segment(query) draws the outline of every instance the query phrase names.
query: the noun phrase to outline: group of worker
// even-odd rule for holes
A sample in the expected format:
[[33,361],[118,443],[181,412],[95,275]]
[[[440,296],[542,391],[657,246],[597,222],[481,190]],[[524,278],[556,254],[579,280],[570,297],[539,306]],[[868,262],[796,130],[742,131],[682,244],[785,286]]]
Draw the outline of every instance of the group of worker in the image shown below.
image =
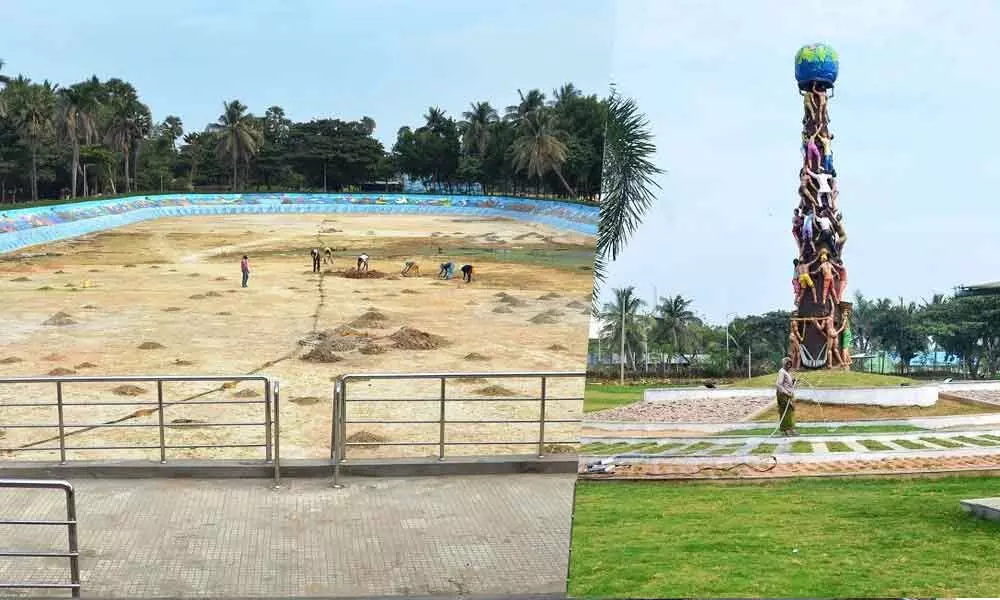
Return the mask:
[[[333,248],[327,247],[322,250],[314,248],[310,251],[312,262],[312,271],[319,273],[323,264],[333,265]],[[438,277],[442,279],[451,279],[454,275],[454,263],[450,262],[440,263]],[[369,257],[365,252],[357,256],[357,272],[362,273],[369,271]],[[419,273],[419,267],[415,261],[409,260],[404,263],[401,275],[406,276],[415,273]],[[464,282],[468,283],[472,282],[473,268],[472,264],[464,264],[460,269]]]

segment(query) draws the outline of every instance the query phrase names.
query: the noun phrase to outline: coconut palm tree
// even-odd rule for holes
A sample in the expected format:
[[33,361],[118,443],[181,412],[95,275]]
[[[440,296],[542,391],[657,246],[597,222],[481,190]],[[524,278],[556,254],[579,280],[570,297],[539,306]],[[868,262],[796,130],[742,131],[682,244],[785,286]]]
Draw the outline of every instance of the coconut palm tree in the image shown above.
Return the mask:
[[605,341],[620,354],[620,377],[624,380],[624,364],[627,356],[631,355],[634,367],[636,350],[641,346],[644,335],[643,326],[644,321],[639,313],[645,302],[635,294],[634,285],[629,287],[613,290],[614,301],[605,303],[598,316],[602,323],[601,336]]
[[[0,117],[6,116],[6,99],[4,93],[3,93],[10,81],[10,78],[0,73],[0,96]],[[0,58],[0,71],[2,71],[5,62]]]
[[608,118],[606,126],[602,180],[601,206],[595,264],[594,307],[606,275],[606,265],[617,258],[638,226],[655,197],[655,190],[660,187],[653,177],[664,172],[651,161],[656,149],[648,121],[640,111],[634,100],[620,96],[613,88],[608,103]]
[[109,100],[111,113],[105,136],[105,142],[113,149],[121,153],[123,158],[126,193],[132,193],[132,176],[131,159],[135,142],[144,135],[148,133],[150,122],[149,109],[139,101],[134,88],[128,84],[109,81],[107,85],[112,89]]
[[238,100],[224,103],[224,112],[219,118],[217,123],[211,125],[209,130],[220,134],[217,148],[217,152],[220,157],[228,157],[231,162],[232,170],[232,189],[234,193],[238,188],[238,165],[241,161],[247,163],[259,150],[263,142],[263,133],[258,125],[257,119],[251,114],[246,112],[247,107]]
[[561,138],[565,138],[566,134],[557,128],[555,116],[550,110],[539,109],[531,112],[521,120],[520,135],[514,142],[512,148],[513,164],[516,171],[524,171],[528,178],[537,177],[540,181],[549,172],[554,172],[570,196],[575,196],[575,192],[562,175],[561,168],[567,158],[568,148]]
[[484,156],[491,140],[493,125],[499,121],[498,112],[487,102],[470,103],[471,110],[463,112],[464,121],[460,125],[460,131],[462,135],[462,141],[463,151],[467,154],[474,154],[480,158]]
[[32,200],[37,202],[39,198],[38,189],[38,168],[37,153],[43,141],[53,130],[53,117],[55,110],[56,87],[46,81],[41,84],[33,84],[26,78],[20,76],[9,83],[9,87],[5,92],[12,92],[10,111],[14,122],[21,135],[27,142],[32,158],[31,183]]
[[520,100],[519,104],[513,105],[507,107],[504,119],[518,126],[529,115],[545,107],[545,96],[539,89],[532,89],[525,95],[519,88],[518,93]]
[[558,105],[566,102],[572,99],[579,98],[582,96],[582,91],[577,88],[572,82],[565,84],[553,92],[554,105]]
[[661,339],[666,338],[670,340],[673,352],[683,354],[682,347],[682,341],[688,334],[691,326],[701,322],[690,308],[692,301],[679,295],[675,296],[660,298],[660,302],[656,309],[656,338]]
[[72,148],[71,169],[71,198],[77,198],[77,175],[81,172],[80,159],[81,142],[91,139],[96,133],[96,124],[95,117],[98,104],[96,97],[92,94],[90,88],[84,84],[78,84],[59,90],[57,105],[56,124],[60,137],[70,143]]

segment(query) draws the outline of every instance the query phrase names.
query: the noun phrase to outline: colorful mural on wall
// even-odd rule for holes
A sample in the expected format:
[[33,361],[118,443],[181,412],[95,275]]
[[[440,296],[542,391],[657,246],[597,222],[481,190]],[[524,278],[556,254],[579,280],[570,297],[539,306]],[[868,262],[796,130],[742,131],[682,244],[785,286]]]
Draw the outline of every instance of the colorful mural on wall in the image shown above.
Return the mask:
[[585,234],[596,235],[599,213],[597,206],[565,202],[496,196],[418,195],[406,194],[172,194],[166,195],[141,196],[12,210],[0,212],[0,252],[7,252],[29,246],[114,228],[144,220],[168,217],[226,214],[372,212],[445,214],[450,213],[502,216],[532,221]]

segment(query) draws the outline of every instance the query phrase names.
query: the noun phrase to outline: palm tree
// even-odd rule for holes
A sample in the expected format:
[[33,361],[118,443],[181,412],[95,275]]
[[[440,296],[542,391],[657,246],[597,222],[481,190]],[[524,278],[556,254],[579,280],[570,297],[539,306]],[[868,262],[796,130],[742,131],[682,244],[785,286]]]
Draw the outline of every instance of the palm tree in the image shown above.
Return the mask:
[[148,133],[150,117],[148,108],[140,102],[134,89],[129,84],[117,83],[113,80],[108,82],[108,87],[113,90],[110,95],[110,105],[111,114],[104,141],[113,149],[122,153],[123,158],[126,193],[132,193],[130,159],[135,141]]
[[631,350],[633,365],[635,352],[642,342],[643,336],[643,321],[640,317],[639,312],[644,303],[636,294],[633,286],[614,290],[614,302],[605,303],[599,317],[603,325],[600,336],[620,352],[620,378],[624,380],[624,363]]
[[169,140],[171,148],[175,146],[176,140],[181,138],[183,135],[183,123],[180,117],[170,115],[165,118],[161,126],[162,134]]
[[608,262],[616,260],[655,198],[655,190],[660,187],[653,177],[663,172],[651,161],[656,149],[648,121],[638,108],[634,100],[621,97],[613,88],[608,103],[608,117],[606,127],[602,177],[601,208],[594,269],[595,279],[593,300],[595,307]]
[[32,162],[31,181],[32,200],[37,202],[39,198],[38,190],[37,153],[45,137],[51,133],[53,128],[53,117],[55,110],[55,101],[56,87],[46,81],[41,84],[33,84],[26,78],[20,76],[11,82],[8,91],[13,92],[11,111],[15,125],[27,142],[31,153]]
[[513,124],[518,125],[529,115],[545,107],[545,96],[539,89],[531,89],[526,96],[519,88],[518,93],[520,100],[519,104],[506,107],[505,119]]
[[96,127],[95,116],[98,104],[95,96],[90,92],[90,88],[84,84],[78,84],[59,90],[57,108],[57,127],[61,138],[70,142],[72,148],[71,171],[71,198],[77,198],[77,175],[81,172],[80,157],[81,141],[89,140],[96,135]]
[[562,104],[572,99],[579,98],[582,96],[582,92],[571,82],[565,84],[561,87],[553,92],[554,105]]
[[660,299],[660,303],[656,308],[658,315],[656,315],[658,335],[668,337],[672,344],[672,351],[683,355],[681,342],[688,334],[690,326],[701,322],[690,308],[692,301],[679,295],[672,297],[664,297]]
[[471,110],[463,113],[464,120],[461,124],[461,129],[463,150],[468,154],[476,154],[480,159],[484,156],[491,140],[493,125],[500,120],[497,112],[488,102],[484,101],[470,104]]
[[444,110],[433,105],[424,116],[426,122],[425,126],[428,130],[436,132],[444,123],[446,119],[445,112]]
[[[6,87],[10,82],[10,78],[0,73],[0,83],[3,87],[0,91],[0,117],[6,116],[6,101],[5,96],[3,92]],[[1,58],[0,61],[0,70],[2,70],[5,63]]]
[[567,159],[568,148],[562,139],[566,134],[557,128],[554,114],[549,110],[538,109],[528,114],[521,122],[521,134],[514,142],[512,147],[514,167],[516,171],[525,171],[528,178],[538,177],[539,181],[549,172],[554,172],[570,196],[575,196],[575,192],[566,181],[560,169]]
[[238,100],[224,103],[224,112],[219,118],[217,123],[210,126],[210,131],[220,133],[217,150],[220,157],[227,157],[231,160],[232,172],[232,191],[238,191],[238,165],[240,161],[247,162],[258,152],[263,142],[263,134],[252,114],[246,112],[247,107]]

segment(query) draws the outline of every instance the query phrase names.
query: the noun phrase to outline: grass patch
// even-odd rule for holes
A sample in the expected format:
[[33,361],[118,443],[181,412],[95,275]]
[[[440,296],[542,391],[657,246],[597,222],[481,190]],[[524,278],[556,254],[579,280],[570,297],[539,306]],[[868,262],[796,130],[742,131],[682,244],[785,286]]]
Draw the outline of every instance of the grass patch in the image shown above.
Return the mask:
[[893,450],[893,448],[883,443],[876,440],[858,440],[857,443],[871,451],[889,451]]
[[1000,441],[1000,436],[992,434],[983,434],[979,436],[979,437],[988,439],[996,441]]
[[[902,384],[919,385],[918,381],[904,377],[863,372],[830,370],[819,370],[815,371],[802,371],[795,373],[801,387],[853,388],[898,386]],[[776,374],[767,374],[748,379],[744,379],[733,382],[730,387],[742,388],[746,387],[759,388],[774,388]]]
[[584,401],[584,412],[593,412],[631,404],[642,400],[644,389],[655,386],[632,385],[619,386],[615,385],[586,384],[585,388]]
[[659,482],[614,482],[581,481],[577,485],[569,592],[571,597],[898,597],[988,597],[995,594],[1000,569],[995,553],[1000,523],[971,518],[960,509],[960,499],[996,496],[996,478],[832,480],[799,480],[732,486],[705,484],[670,485]]
[[750,451],[750,454],[755,455],[772,455],[777,450],[778,445],[774,443],[762,443],[757,446]]
[[965,446],[960,443],[952,441],[948,439],[941,438],[935,437],[921,437],[920,439],[931,444],[942,447],[947,448],[961,448]]
[[929,446],[907,439],[898,439],[893,441],[893,443],[904,448],[912,450],[916,450],[929,449]]
[[[860,405],[824,405],[802,401],[796,403],[796,420],[800,422],[869,420],[882,419],[980,414],[1000,412],[1000,404],[994,407],[963,402],[947,398],[942,396],[935,405],[930,407],[883,407]],[[773,407],[755,418],[754,421],[778,421],[777,407]]]
[[703,442],[697,442],[681,449],[676,454],[689,455],[705,452],[716,448],[719,445],[709,442]]
[[[854,425],[837,427],[815,426],[796,427],[796,431],[803,435],[869,434],[878,433],[901,433],[925,431],[922,428],[910,425]],[[770,435],[775,428],[758,428],[726,431],[715,435],[728,436],[763,436]]]
[[802,453],[813,453],[813,444],[809,442],[805,441],[798,440],[794,441],[790,444],[790,451],[797,454]]
[[992,447],[1000,445],[1000,442],[987,439],[982,439],[970,436],[957,436],[951,439],[967,444],[975,446]]
[[852,452],[853,450],[849,445],[843,442],[837,441],[832,441],[830,442],[826,442],[827,450],[830,452],[838,453],[843,452]]
[[745,445],[741,443],[730,443],[732,444],[727,444],[709,451],[708,454],[712,456],[721,456],[733,454]]

